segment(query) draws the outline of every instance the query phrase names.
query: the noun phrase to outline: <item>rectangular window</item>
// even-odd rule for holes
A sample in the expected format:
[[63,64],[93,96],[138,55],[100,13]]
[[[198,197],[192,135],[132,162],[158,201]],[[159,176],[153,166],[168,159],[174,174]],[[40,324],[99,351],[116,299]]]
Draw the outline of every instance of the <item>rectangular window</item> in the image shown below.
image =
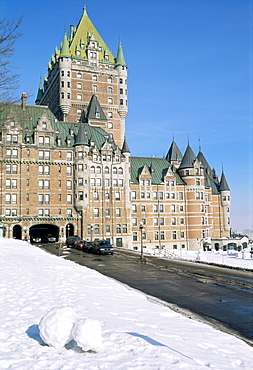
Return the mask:
[[183,192],[179,192],[179,200],[183,200]]
[[68,166],[67,167],[66,172],[67,176],[71,176],[72,174],[72,167]]
[[176,225],[176,217],[172,217],[171,220],[172,225]]
[[120,208],[116,208],[116,217],[121,217],[121,212]]
[[137,233],[138,232],[133,232],[133,241],[137,241],[138,240]]
[[120,192],[116,192],[115,195],[115,200],[118,201],[120,200]]
[[72,188],[72,181],[71,180],[67,180],[66,186],[67,190],[71,190]]
[[137,218],[132,218],[132,226],[137,226]]
[[99,217],[99,209],[98,208],[94,208],[94,217]]
[[137,213],[137,206],[138,205],[134,204],[132,206],[132,213]]

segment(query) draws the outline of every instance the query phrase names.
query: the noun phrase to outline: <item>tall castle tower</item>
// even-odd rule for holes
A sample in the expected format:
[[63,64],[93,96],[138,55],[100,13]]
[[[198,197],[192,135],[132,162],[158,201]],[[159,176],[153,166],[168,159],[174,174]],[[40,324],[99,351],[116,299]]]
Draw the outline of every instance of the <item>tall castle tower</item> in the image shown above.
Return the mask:
[[92,23],[87,14],[86,8],[84,8],[83,14],[77,26],[71,25],[69,35],[65,32],[61,45],[60,50],[56,48],[51,60],[48,64],[48,74],[44,79],[44,86],[40,85],[36,101],[37,105],[47,105],[60,121],[69,122],[87,122],[87,110],[93,95],[95,95],[102,109],[103,115],[103,120],[100,112],[94,112],[94,118],[90,124],[102,128],[112,135],[116,144],[121,148],[124,142],[125,132],[125,121],[128,111],[127,84],[127,67],[124,56],[121,42],[119,43],[116,59],[113,55]]

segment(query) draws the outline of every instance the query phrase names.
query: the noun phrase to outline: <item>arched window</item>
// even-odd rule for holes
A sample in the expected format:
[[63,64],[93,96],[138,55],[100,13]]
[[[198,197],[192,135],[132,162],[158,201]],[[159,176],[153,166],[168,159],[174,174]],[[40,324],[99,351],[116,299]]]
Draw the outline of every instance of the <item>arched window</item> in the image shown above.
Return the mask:
[[101,168],[102,167],[98,166],[96,168],[96,173],[100,173],[99,174],[101,173]]
[[123,174],[123,168],[121,166],[118,171],[118,174]]
[[106,173],[104,174],[109,174],[109,168],[110,167],[106,166],[104,172]]
[[95,167],[93,165],[90,169],[90,173],[95,173]]
[[113,167],[113,174],[117,174],[117,168],[115,167]]

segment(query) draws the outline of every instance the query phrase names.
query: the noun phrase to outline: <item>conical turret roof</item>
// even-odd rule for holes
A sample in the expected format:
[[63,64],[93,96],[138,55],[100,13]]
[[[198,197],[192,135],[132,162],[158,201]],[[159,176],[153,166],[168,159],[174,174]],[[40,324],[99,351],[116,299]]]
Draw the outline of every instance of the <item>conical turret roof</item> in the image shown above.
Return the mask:
[[221,181],[220,179],[219,190],[222,191],[229,191],[230,189],[227,182],[224,172],[222,170]]
[[165,158],[167,161],[171,163],[173,161],[178,161],[182,160],[183,157],[182,154],[174,140],[173,141],[171,145]]
[[42,81],[40,78],[40,82],[37,94],[36,101],[35,101],[36,103],[40,101],[42,99],[43,95],[43,90]]
[[122,153],[130,153],[130,151],[125,137],[124,142],[122,148]]
[[194,163],[196,159],[196,157],[189,144],[188,145],[184,155],[181,163],[179,167],[179,169],[189,168],[193,168],[194,167]]
[[81,145],[85,145],[89,146],[89,144],[87,136],[85,130],[84,124],[80,124],[79,129],[77,135],[75,139],[75,143],[74,146]]
[[119,42],[117,54],[116,61],[116,66],[126,66],[126,64],[123,51],[121,42]]
[[64,57],[62,56],[69,57],[70,55],[69,43],[66,32],[64,32],[64,35],[62,44],[60,52],[60,57]]

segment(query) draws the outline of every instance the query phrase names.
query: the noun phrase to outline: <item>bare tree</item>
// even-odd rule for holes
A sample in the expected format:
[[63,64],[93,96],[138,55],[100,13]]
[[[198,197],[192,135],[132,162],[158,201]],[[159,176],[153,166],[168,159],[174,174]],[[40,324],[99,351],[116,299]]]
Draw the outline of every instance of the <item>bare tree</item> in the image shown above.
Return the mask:
[[11,64],[11,58],[13,54],[14,50],[14,46],[16,41],[21,35],[19,28],[21,24],[22,20],[21,18],[16,21],[9,21],[7,18],[0,20],[0,103],[0,110],[7,104],[15,102],[17,99],[15,96],[15,91],[18,89],[19,75],[15,70],[15,66],[14,68]]
[[251,229],[245,229],[242,231],[243,235],[245,235],[250,239],[248,240],[253,241],[253,230]]

